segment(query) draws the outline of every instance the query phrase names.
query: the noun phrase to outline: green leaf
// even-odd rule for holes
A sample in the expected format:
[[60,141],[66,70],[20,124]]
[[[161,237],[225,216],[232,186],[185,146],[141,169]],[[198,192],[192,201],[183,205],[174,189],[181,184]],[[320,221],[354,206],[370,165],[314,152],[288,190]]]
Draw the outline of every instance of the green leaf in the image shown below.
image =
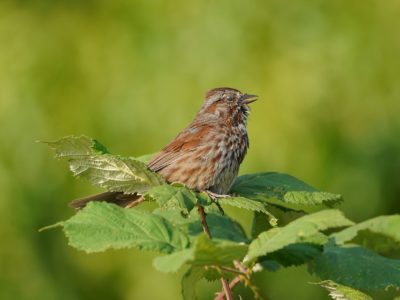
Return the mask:
[[180,184],[176,184],[170,185],[164,184],[153,188],[146,192],[145,197],[150,198],[154,200],[158,203],[160,207],[165,208],[174,208],[179,207],[184,214],[188,214],[197,204],[205,206],[211,204],[210,200],[207,202],[205,198],[200,196],[195,192],[185,186]]
[[205,269],[201,267],[191,267],[185,274],[182,279],[182,295],[184,300],[191,300],[196,299],[195,292],[196,285],[198,281],[202,278],[203,278],[205,271]]
[[244,244],[240,244],[227,241],[215,240],[211,240],[203,234],[197,237],[192,248],[180,252],[181,258],[177,252],[172,254],[155,258],[153,266],[154,265],[157,270],[164,272],[172,272],[176,271],[185,264],[189,264],[195,266],[217,266],[232,265],[233,260],[242,260],[247,250],[248,246]]
[[157,174],[152,172],[142,163],[129,158],[118,157],[105,154],[107,155],[85,157],[69,161],[71,170],[75,175],[86,179],[94,185],[96,185],[106,189],[109,191],[119,191],[127,193],[143,193],[152,187],[163,183],[163,179]]
[[[239,242],[247,242],[248,240],[241,225],[228,217],[216,213],[208,212],[206,218],[212,237],[216,239],[221,239]],[[195,237],[203,233],[203,230],[197,210],[192,210],[191,214],[184,217],[183,218],[179,210],[173,210],[157,209],[153,212],[167,219],[173,224],[192,237]]]
[[316,284],[328,290],[329,294],[330,297],[335,300],[372,300],[372,299],[369,295],[365,294],[358,290],[351,288],[347,286],[341,285],[335,282],[330,280],[320,282]]
[[194,258],[192,261],[192,265],[221,265],[232,264],[233,260],[237,260],[241,261],[245,255],[248,249],[248,245],[241,243],[237,243],[228,241],[220,240],[211,240],[204,235],[200,235],[197,239],[194,246]]
[[258,212],[254,212],[253,220],[252,221],[251,235],[254,239],[255,238],[261,233],[270,229],[271,229],[271,227],[270,223],[266,222],[266,215],[262,213]]
[[323,254],[317,257],[314,261],[310,262],[309,267],[310,271],[319,277],[324,280],[332,280],[338,283],[354,288],[364,290],[382,290],[391,287],[400,288],[400,260],[391,259],[383,257],[365,248],[356,246],[338,247],[331,244],[325,246]]
[[206,268],[206,270],[204,274],[204,279],[206,279],[208,281],[214,281],[219,280],[222,276],[225,278],[230,278],[232,275],[232,273],[230,273],[218,270],[214,268]]
[[278,250],[290,244],[306,242],[310,242],[310,237],[316,236],[314,243],[321,244],[327,241],[321,236],[320,232],[329,228],[348,226],[353,224],[350,220],[346,219],[340,211],[332,209],[330,210],[324,210],[319,212],[304,216],[283,227],[274,228],[260,234],[256,239],[251,242],[247,256],[248,261]]
[[92,149],[99,154],[108,154],[110,153],[104,145],[103,145],[98,141],[94,139],[93,138],[93,142]]
[[307,207],[321,205],[331,206],[343,200],[341,195],[324,192],[319,191],[300,180],[287,174],[272,172],[268,172],[266,173],[260,173],[244,175],[237,178],[234,185],[231,190],[232,193],[237,195],[256,200],[259,200],[280,205],[294,209],[303,209],[307,210]]
[[291,244],[279,250],[269,254],[266,257],[267,260],[272,260],[276,261],[281,265],[285,267],[294,266],[298,266],[303,264],[313,259],[322,253],[323,249],[323,246],[317,244],[309,243],[299,243],[297,244]]
[[337,233],[330,235],[335,239],[335,243],[340,245],[347,242],[356,243],[379,252],[386,252],[391,250],[400,249],[400,215],[395,215],[391,216],[381,216],[368,220],[345,229]]
[[54,150],[57,158],[70,158],[76,156],[88,155],[93,154],[105,154],[109,153],[105,146],[96,140],[90,138],[82,135],[78,137],[72,136],[68,136],[52,142],[50,141],[41,141],[47,145]]
[[149,170],[145,164],[132,158],[126,158],[112,155],[107,153],[105,147],[96,141],[84,136],[79,137],[66,137],[54,142],[47,142],[50,148],[54,149],[58,158],[67,158],[69,163],[70,169],[75,175],[86,179],[92,184],[106,189],[109,191],[118,191],[128,193],[142,193],[150,188],[164,183],[163,179],[160,175]]
[[154,267],[158,270],[164,272],[174,272],[178,271],[178,269],[186,263],[194,258],[194,256],[193,249],[186,249],[181,251],[180,251],[164,256],[156,257],[153,262]]
[[[255,266],[257,269],[257,271],[261,271],[266,270],[271,272],[275,272],[281,268],[281,264],[280,264],[276,261],[275,260],[263,259],[255,265]],[[254,269],[254,267],[253,266],[253,271]]]
[[274,204],[268,204],[268,209],[279,221],[279,225],[282,226],[286,225],[298,218],[303,216],[307,214],[305,211],[296,210],[278,205]]
[[231,198],[223,198],[218,200],[221,205],[228,205],[240,208],[257,212],[261,212],[267,215],[271,226],[276,226],[278,221],[276,217],[269,211],[267,210],[266,205],[265,203],[242,197],[235,197]]
[[169,253],[182,250],[189,246],[189,239],[187,235],[179,229],[174,227],[170,222],[160,216],[136,209],[125,209],[113,204],[96,202],[90,202],[88,205],[68,220],[60,223],[65,233],[69,240],[69,244],[78,249],[88,252],[100,252],[110,248],[117,249],[131,247],[136,247],[146,250],[153,250],[165,253]]

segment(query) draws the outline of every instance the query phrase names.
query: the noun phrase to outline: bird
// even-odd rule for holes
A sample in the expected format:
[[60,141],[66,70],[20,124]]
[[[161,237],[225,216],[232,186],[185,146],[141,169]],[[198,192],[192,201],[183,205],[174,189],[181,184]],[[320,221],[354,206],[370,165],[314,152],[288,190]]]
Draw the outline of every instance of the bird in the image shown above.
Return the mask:
[[[179,182],[197,192],[206,192],[213,201],[217,202],[219,198],[229,197],[229,192],[238,174],[239,168],[249,148],[249,140],[247,132],[247,122],[250,111],[250,104],[259,98],[255,95],[243,93],[236,89],[227,87],[219,87],[207,91],[202,105],[191,123],[179,133],[175,138],[153,157],[147,165],[149,169],[160,174],[168,183]],[[125,194],[121,192],[106,192],[71,201],[70,206],[76,209],[81,209],[88,203],[92,201],[104,201],[113,203],[126,208],[135,206],[143,197],[136,194]]]

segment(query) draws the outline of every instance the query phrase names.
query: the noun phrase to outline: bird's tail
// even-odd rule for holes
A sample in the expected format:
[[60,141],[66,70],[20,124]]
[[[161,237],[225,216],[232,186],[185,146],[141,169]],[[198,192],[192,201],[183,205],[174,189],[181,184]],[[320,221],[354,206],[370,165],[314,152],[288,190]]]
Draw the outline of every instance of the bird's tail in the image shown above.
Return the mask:
[[143,201],[143,196],[135,194],[125,194],[121,192],[105,192],[103,193],[97,194],[90,196],[74,200],[69,203],[69,206],[77,210],[81,209],[86,206],[89,202],[96,201],[113,203],[125,208],[129,208],[134,206],[138,204]]

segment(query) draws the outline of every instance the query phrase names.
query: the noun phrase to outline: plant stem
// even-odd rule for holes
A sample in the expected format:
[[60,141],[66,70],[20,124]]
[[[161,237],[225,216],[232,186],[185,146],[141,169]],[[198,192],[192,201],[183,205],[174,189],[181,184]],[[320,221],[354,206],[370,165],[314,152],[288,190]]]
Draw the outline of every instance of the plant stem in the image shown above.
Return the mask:
[[[198,205],[198,212],[200,216],[202,226],[205,233],[211,240],[212,238],[206,219],[206,214],[204,210],[204,206]],[[225,294],[226,295],[226,299],[229,300],[233,300],[233,297],[230,285],[227,280],[223,277],[220,278],[223,288],[223,292],[219,294],[222,294],[222,300]]]
[[[239,282],[240,284],[241,279],[241,275],[238,275],[231,281],[229,285],[229,290],[231,291]],[[222,290],[224,291],[219,292],[214,299],[215,300],[223,300],[225,296],[225,289]],[[222,281],[222,278],[221,279]]]
[[240,261],[236,260],[233,261],[235,267],[241,272],[244,274],[248,274],[249,273],[249,269],[244,266]]
[[224,292],[225,296],[226,294],[226,299],[229,300],[233,300],[233,297],[230,286],[228,282],[225,278],[221,277],[221,281],[223,286]]
[[243,275],[247,274],[245,273],[232,268],[221,266],[216,267],[220,270],[221,270],[237,274]]
[[201,222],[203,229],[203,230],[208,237],[209,238],[211,239],[212,237],[210,232],[209,229],[208,225],[206,221],[206,214],[204,210],[204,207],[200,205],[198,205],[198,212],[200,216]]
[[234,260],[233,262],[235,267],[246,276],[243,277],[243,279],[245,286],[247,286],[252,290],[255,299],[262,299],[261,295],[259,293],[258,289],[255,285],[250,282],[249,278],[252,272],[252,269],[246,267],[244,264],[237,260]]

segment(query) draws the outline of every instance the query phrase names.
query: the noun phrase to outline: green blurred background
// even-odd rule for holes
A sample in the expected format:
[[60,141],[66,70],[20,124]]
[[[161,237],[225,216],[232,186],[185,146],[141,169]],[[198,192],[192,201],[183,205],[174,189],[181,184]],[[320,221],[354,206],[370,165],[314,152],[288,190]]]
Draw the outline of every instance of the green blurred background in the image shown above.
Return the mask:
[[[134,156],[157,151],[189,122],[201,104],[205,90],[220,86],[228,86],[259,95],[260,101],[254,104],[249,123],[250,151],[241,168],[241,173],[264,171],[287,172],[321,189],[344,194],[346,201],[341,207],[349,218],[358,221],[381,214],[396,214],[400,208],[400,5],[398,1],[325,1],[321,0],[223,1],[23,0],[2,0],[0,4],[0,237],[0,299],[180,299],[180,273],[171,275],[156,272],[151,265],[154,254],[125,250],[89,255],[70,248],[60,229],[38,233],[39,228],[67,218],[74,213],[67,207],[68,200],[98,191],[87,183],[73,179],[65,164],[57,161],[45,146],[34,142],[38,139],[52,140],[70,134],[85,134],[101,141],[114,153]],[[256,279],[264,295],[271,299],[328,299],[327,293],[308,283],[319,281],[302,267],[258,275]],[[201,282],[199,299],[210,299],[219,285]],[[251,295],[242,290],[247,299]]]

